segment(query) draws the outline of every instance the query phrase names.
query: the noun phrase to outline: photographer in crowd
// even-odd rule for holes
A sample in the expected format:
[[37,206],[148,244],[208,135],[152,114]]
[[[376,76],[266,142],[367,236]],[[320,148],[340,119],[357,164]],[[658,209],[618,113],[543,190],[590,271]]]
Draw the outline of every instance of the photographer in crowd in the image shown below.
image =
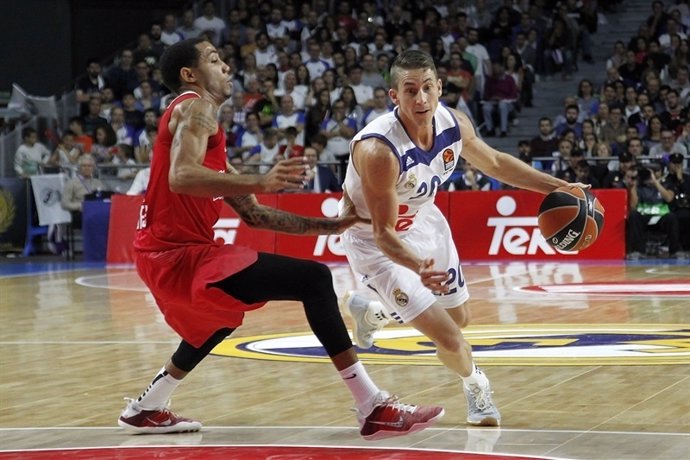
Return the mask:
[[663,186],[674,193],[674,198],[670,204],[670,213],[676,216],[678,223],[680,239],[680,246],[683,251],[681,255],[686,258],[690,249],[690,174],[684,173],[683,168],[684,158],[682,154],[678,153],[674,153],[669,156],[668,173],[663,181]]
[[679,230],[677,216],[670,212],[669,204],[675,199],[675,193],[663,186],[659,179],[661,174],[661,168],[656,164],[637,167],[636,174],[631,174],[627,183],[630,214],[627,223],[626,242],[629,260],[636,260],[646,253],[646,242],[645,233],[648,229],[664,233],[668,237],[669,251],[669,257],[676,258],[679,254]]

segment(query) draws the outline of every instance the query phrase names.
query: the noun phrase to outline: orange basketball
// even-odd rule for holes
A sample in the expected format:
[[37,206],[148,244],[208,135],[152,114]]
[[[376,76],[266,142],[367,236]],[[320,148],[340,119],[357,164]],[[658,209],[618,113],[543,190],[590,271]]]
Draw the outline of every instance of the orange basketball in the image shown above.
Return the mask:
[[600,202],[589,190],[574,186],[563,186],[548,194],[543,201],[539,209],[538,220],[539,229],[547,242],[556,249],[563,251],[577,251],[582,250],[594,243],[603,230],[604,222],[604,209]]

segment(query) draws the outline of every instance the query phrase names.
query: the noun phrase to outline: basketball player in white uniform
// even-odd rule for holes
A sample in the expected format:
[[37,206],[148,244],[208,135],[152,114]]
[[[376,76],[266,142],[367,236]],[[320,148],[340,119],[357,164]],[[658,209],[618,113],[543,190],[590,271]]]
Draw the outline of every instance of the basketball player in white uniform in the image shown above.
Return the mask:
[[546,194],[568,183],[552,176],[539,172],[511,155],[496,151],[477,137],[474,127],[466,115],[438,104],[442,87],[431,56],[418,50],[406,50],[392,64],[390,97],[396,106],[395,110],[374,120],[355,136],[350,144],[351,155],[344,183],[345,199],[351,199],[359,215],[371,219],[371,224],[357,224],[344,232],[342,240],[350,265],[362,282],[378,294],[380,303],[349,292],[345,302],[355,322],[355,340],[360,347],[367,348],[373,344],[373,334],[391,319],[412,325],[435,343],[438,359],[461,377],[468,402],[468,424],[494,426],[500,425],[500,414],[492,401],[489,380],[473,363],[471,348],[460,331],[469,323],[468,292],[448,223],[433,201],[439,186],[448,179],[461,155],[486,174],[514,186]]

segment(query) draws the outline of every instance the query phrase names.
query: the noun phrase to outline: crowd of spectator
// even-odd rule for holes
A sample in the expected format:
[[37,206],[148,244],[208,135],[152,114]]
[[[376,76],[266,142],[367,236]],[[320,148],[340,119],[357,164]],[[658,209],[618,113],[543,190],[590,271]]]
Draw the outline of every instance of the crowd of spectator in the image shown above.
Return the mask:
[[[34,174],[41,166],[63,168],[77,164],[82,154],[91,153],[101,173],[132,180],[138,169],[125,167],[149,162],[158,119],[172,96],[162,83],[158,61],[164,49],[182,39],[203,36],[216,45],[233,74],[234,94],[219,110],[219,123],[226,133],[228,161],[241,171],[263,173],[280,158],[315,153],[319,166],[335,173],[336,185],[323,169],[309,188],[318,191],[338,191],[352,136],[371,120],[392,110],[388,96],[390,61],[404,48],[424,49],[434,57],[443,86],[442,103],[465,112],[480,126],[483,137],[506,136],[519,119],[521,109],[533,105],[533,87],[546,79],[570,81],[580,65],[593,63],[591,36],[597,32],[599,14],[619,3],[571,0],[417,1],[390,2],[384,13],[379,2],[330,2],[323,0],[258,2],[227,9],[224,17],[218,16],[214,0],[204,1],[200,16],[188,9],[179,17],[170,12],[139,36],[134,47],[121,49],[113,64],[105,67],[99,58],[89,59],[83,76],[75,83],[80,112],[63,132],[53,155],[36,147],[35,137],[27,136],[15,163],[18,175]],[[662,1],[653,1],[651,15],[641,22],[637,35],[617,42],[599,81],[584,80],[572,85],[573,95],[564,98],[563,113],[540,118],[534,138],[518,143],[518,156],[534,166],[568,180],[600,187],[626,187],[630,191],[631,209],[650,217],[635,200],[662,199],[667,205],[657,225],[664,231],[677,227],[678,235],[690,235],[687,205],[689,186],[682,169],[690,146],[690,121],[687,116],[690,88],[687,29],[690,24],[690,11],[687,0],[668,7]],[[481,190],[501,188],[500,184],[465,163],[445,188],[452,190]],[[670,254],[690,250],[690,242],[668,235]],[[637,240],[628,244],[632,258],[644,252]],[[660,193],[640,193],[649,182]],[[633,180],[631,171],[640,172],[653,170],[652,179],[645,173]]]
[[543,116],[538,123],[538,134],[529,140],[521,141],[518,147],[520,158],[569,181],[589,184],[594,188],[624,188],[628,190],[630,212],[626,230],[628,258],[636,259],[657,251],[653,242],[663,241],[671,257],[687,258],[690,247],[690,208],[687,198],[690,194],[690,179],[683,169],[690,150],[690,120],[687,113],[690,100],[689,59],[687,29],[690,25],[690,9],[686,0],[667,7],[662,1],[653,1],[650,16],[641,21],[636,35],[616,42],[611,56],[607,59],[601,82],[580,79],[572,94],[563,98],[563,112],[553,117]]
[[[435,57],[444,86],[444,103],[463,110],[484,125],[483,134],[505,136],[521,107],[532,105],[531,88],[537,74],[545,78],[560,72],[563,78],[570,78],[571,69],[553,60],[554,46],[547,45],[546,36],[552,36],[555,23],[568,21],[560,30],[572,35],[572,48],[561,50],[574,68],[579,55],[589,61],[586,36],[593,31],[589,20],[597,11],[574,2],[532,1],[489,1],[461,6],[452,1],[428,2],[391,2],[386,15],[378,2],[323,1],[263,2],[227,10],[224,18],[217,15],[215,0],[204,1],[199,17],[190,9],[178,17],[170,12],[138,37],[135,46],[121,50],[112,65],[104,66],[100,58],[87,59],[85,72],[76,82],[76,96],[81,112],[70,124],[74,149],[94,155],[98,165],[146,162],[149,131],[172,96],[162,84],[158,61],[165,47],[185,38],[204,36],[217,46],[234,73],[234,97],[222,107],[220,117],[228,139],[229,161],[247,171],[265,171],[270,164],[285,155],[287,144],[294,155],[313,143],[315,137],[325,137],[325,145],[319,152],[319,161],[328,164],[336,173],[347,157],[349,140],[363,125],[392,109],[387,94],[389,83],[388,67],[397,53],[406,48],[421,48]],[[63,167],[76,164],[77,156],[63,155],[49,158],[48,166]],[[294,128],[297,136],[293,138],[286,128]],[[133,173],[127,170],[119,176],[129,178]],[[78,139],[84,136],[92,138],[85,143]]]

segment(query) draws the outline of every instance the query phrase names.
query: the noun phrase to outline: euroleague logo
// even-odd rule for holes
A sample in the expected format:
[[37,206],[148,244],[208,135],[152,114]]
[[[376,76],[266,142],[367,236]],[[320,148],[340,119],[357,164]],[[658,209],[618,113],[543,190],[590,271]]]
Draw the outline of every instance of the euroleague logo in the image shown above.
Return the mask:
[[[533,325],[515,325],[471,326],[462,332],[473,348],[473,356],[480,365],[541,366],[642,365],[690,364],[690,324],[537,324]],[[323,348],[314,335],[305,333],[289,333],[227,339],[217,346],[212,353],[220,356],[273,361],[326,363],[330,361]],[[437,358],[434,343],[414,329],[405,327],[389,327],[377,332],[373,348],[358,351],[359,358],[366,364],[442,365]]]

